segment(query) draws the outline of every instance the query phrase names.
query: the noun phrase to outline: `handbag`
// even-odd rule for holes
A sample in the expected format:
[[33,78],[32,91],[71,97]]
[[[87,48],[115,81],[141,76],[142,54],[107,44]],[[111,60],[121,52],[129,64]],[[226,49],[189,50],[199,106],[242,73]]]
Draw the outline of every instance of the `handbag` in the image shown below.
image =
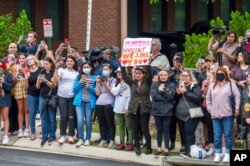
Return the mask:
[[47,105],[49,108],[49,106],[53,108],[54,109],[58,108],[57,107],[57,97],[55,93],[53,88],[52,87],[46,97],[47,101]]
[[230,106],[232,110],[232,111],[234,115],[236,104],[235,97],[232,92],[232,85],[230,81],[230,85],[231,95],[229,95]]
[[188,104],[184,95],[183,95],[185,103],[186,103],[189,109],[189,111],[191,119],[196,118],[203,117],[204,115],[202,110],[201,107],[190,108],[189,104]]

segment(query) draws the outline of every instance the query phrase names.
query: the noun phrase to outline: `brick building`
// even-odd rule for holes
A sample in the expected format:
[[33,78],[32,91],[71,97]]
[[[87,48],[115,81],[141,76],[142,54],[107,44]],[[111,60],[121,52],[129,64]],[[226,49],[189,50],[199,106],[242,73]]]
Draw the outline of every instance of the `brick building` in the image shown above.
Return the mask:
[[[189,31],[195,22],[203,21],[207,21],[219,16],[225,21],[228,21],[230,17],[230,12],[237,10],[242,12],[246,11],[250,12],[250,4],[249,0],[216,0],[216,2],[212,4],[207,4],[202,0],[187,0],[183,3],[175,2],[172,0],[167,1],[161,0],[155,5],[150,5],[148,0],[93,0],[91,38],[90,47],[100,47],[114,44],[120,47],[124,38],[127,37],[135,37],[142,36],[144,32],[151,33],[158,33],[156,34],[183,32]],[[21,10],[25,9],[32,24],[33,28],[38,34],[38,40],[43,39],[43,29],[42,20],[45,18],[53,18],[53,28],[54,36],[52,40],[54,50],[64,38],[68,38],[72,47],[73,46],[78,47],[80,51],[85,50],[86,46],[87,12],[88,0],[1,0],[0,9],[0,15],[10,13],[16,18]]]

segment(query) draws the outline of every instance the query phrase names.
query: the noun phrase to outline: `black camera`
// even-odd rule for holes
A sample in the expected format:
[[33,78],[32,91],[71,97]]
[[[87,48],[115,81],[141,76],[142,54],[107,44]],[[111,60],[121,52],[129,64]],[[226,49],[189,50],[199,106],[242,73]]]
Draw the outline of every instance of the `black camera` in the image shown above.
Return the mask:
[[217,36],[221,36],[225,34],[225,27],[213,27],[212,30],[212,36],[219,37]]

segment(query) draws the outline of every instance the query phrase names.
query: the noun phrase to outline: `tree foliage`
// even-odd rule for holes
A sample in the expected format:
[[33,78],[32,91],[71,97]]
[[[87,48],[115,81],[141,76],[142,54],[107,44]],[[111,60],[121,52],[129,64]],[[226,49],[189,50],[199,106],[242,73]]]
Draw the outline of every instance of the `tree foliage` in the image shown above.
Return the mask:
[[[186,40],[184,45],[185,49],[184,56],[184,63],[186,67],[195,67],[195,62],[196,64],[198,57],[203,57],[209,54],[208,50],[207,49],[209,40],[211,36],[211,29],[208,33],[187,35],[185,37]],[[237,11],[235,12],[231,12],[231,19],[229,22],[229,27],[226,29],[230,29],[235,30],[238,36],[244,36],[245,31],[250,28],[250,15],[247,11],[243,14]],[[225,27],[225,25],[223,21],[218,16],[217,18],[210,21],[210,26],[213,27]],[[221,36],[222,40],[225,36]]]
[[29,21],[26,13],[24,9],[22,12],[21,10],[19,17],[14,21],[12,14],[8,14],[0,16],[0,57],[1,59],[4,55],[5,56],[9,44],[17,41],[20,35],[25,34],[32,30],[30,21]]

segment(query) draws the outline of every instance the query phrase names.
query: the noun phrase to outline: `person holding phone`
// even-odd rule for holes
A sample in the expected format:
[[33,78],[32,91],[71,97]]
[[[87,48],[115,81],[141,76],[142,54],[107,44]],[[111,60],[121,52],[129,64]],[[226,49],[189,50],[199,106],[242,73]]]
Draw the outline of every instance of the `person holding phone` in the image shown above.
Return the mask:
[[[183,53],[181,52],[176,52],[173,58],[173,66],[169,71],[169,76],[170,82],[174,83],[176,87],[179,85],[180,80],[181,76],[180,76],[182,71],[184,70],[183,59]],[[170,145],[169,150],[171,150],[175,149],[176,133],[177,127],[176,129],[176,124],[179,123],[175,115],[171,117],[173,118],[172,119],[170,125]],[[185,152],[185,148],[184,141],[183,133],[180,133],[181,141],[181,145],[180,152],[183,153]],[[177,99],[177,96],[175,93],[174,106],[174,113],[175,111]]]
[[4,124],[4,134],[2,142],[3,145],[7,145],[9,142],[9,138],[8,134],[9,130],[9,109],[11,106],[11,90],[13,86],[13,84],[12,75],[8,72],[6,64],[1,60],[0,61],[0,91],[2,95],[0,95],[0,115],[1,113],[3,118]]
[[[17,43],[19,51],[23,53],[27,53],[28,55],[30,54],[35,55],[35,54],[37,51],[38,45],[36,43],[37,36],[36,32],[32,31],[28,33],[27,37],[26,39],[25,35],[20,36],[18,41]],[[20,45],[21,41],[25,41],[28,43],[25,45]]]
[[250,29],[247,29],[245,32],[245,37],[244,39],[246,40],[243,40],[243,37],[239,37],[238,44],[238,45],[235,51],[235,55],[238,55],[240,51],[246,52],[246,62],[249,66],[250,64]]
[[42,68],[40,67],[39,62],[35,56],[33,55],[28,55],[27,60],[27,65],[30,71],[25,74],[25,83],[27,90],[28,88],[27,94],[27,98],[29,114],[30,126],[30,140],[32,140],[32,141],[36,139],[36,134],[35,119],[36,115],[39,110],[39,89],[36,88],[36,84],[38,77],[41,72]]
[[[29,71],[29,69],[26,62],[27,54],[25,53],[19,55],[19,63],[17,66],[17,73],[15,78],[14,96],[16,100],[18,108],[18,126],[19,128],[18,133],[18,137],[28,137],[29,135],[29,115],[27,103],[27,89],[25,85],[25,76]],[[23,131],[22,127],[23,129],[24,119],[25,121],[25,128]]]
[[[12,90],[11,97],[11,107],[9,113],[9,122],[10,120],[9,132],[14,135],[17,135],[18,133],[18,110],[16,100],[15,100],[13,91],[14,89],[14,85]],[[10,52],[7,56],[7,62],[8,60],[7,67],[8,71],[11,73],[13,81],[17,80],[16,79],[17,71],[17,59],[15,54],[11,53]]]
[[41,115],[42,133],[42,137],[41,146],[43,146],[48,140],[48,144],[51,144],[56,138],[56,134],[55,136],[56,130],[56,108],[54,108],[46,103],[47,102],[47,98],[46,98],[52,88],[55,94],[55,85],[53,82],[52,78],[54,74],[55,69],[55,65],[53,61],[50,57],[46,57],[44,60],[44,66],[41,73],[39,75],[36,84],[36,88],[40,90],[39,95],[39,111]]
[[202,95],[200,87],[197,82],[192,72],[188,70],[183,70],[181,73],[181,79],[179,83],[179,85],[176,89],[177,97],[177,102],[176,106],[175,113],[176,116],[179,121],[179,127],[180,133],[183,133],[183,140],[185,145],[185,149],[182,150],[185,151],[185,155],[190,156],[190,146],[195,144],[195,134],[194,134],[200,120],[200,118],[192,118],[190,117],[189,108],[192,108],[199,107],[202,101]]
[[58,141],[59,145],[65,143],[66,139],[66,134],[67,128],[68,126],[68,143],[70,144],[74,144],[74,140],[73,138],[75,133],[74,133],[76,122],[76,113],[75,108],[73,104],[75,94],[73,90],[74,84],[75,79],[77,78],[79,74],[77,71],[76,61],[74,57],[72,56],[67,56],[65,60],[66,68],[60,68],[60,66],[56,66],[56,68],[55,73],[53,77],[53,81],[54,85],[58,85],[57,95],[58,97],[58,105],[60,112],[60,138]]
[[[96,84],[96,76],[92,75],[92,68],[90,64],[91,63],[85,62],[83,65],[82,71],[75,80],[73,88],[74,93],[76,94],[74,98],[73,104],[75,105],[76,109],[77,125],[77,129],[79,136],[79,140],[76,144],[77,148],[84,144],[85,146],[89,146],[90,144],[91,135],[92,131],[92,115],[95,108],[96,102],[95,86]],[[86,129],[86,137],[84,137],[84,123],[85,121]]]
[[[115,139],[115,130],[116,132],[114,117],[113,106],[115,98],[114,97],[111,91],[111,90],[114,86],[116,82],[116,79],[111,75],[112,71],[112,66],[108,63],[104,63],[102,67],[102,76],[101,76],[97,79],[96,84],[95,92],[98,97],[97,101],[96,102],[96,111],[95,109],[98,118],[101,137],[101,142],[97,145],[100,147],[104,147],[108,145],[108,148],[112,149],[116,148]],[[109,145],[108,143],[109,140]]]

